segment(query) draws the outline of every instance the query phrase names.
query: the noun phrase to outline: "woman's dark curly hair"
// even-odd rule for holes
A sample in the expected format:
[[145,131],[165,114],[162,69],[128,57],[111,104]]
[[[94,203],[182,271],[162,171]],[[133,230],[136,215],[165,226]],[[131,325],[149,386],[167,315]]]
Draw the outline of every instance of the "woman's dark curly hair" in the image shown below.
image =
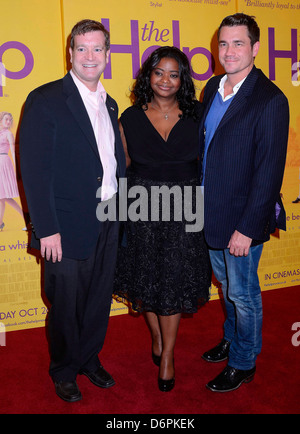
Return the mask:
[[187,56],[182,51],[175,47],[165,46],[157,49],[146,59],[138,73],[132,92],[131,99],[134,105],[138,106],[146,110],[148,109],[148,103],[153,99],[153,91],[150,84],[150,78],[153,70],[163,58],[173,58],[178,62],[181,85],[176,95],[176,98],[179,104],[179,108],[182,112],[182,117],[197,117],[196,110],[196,102],[195,89],[192,78],[190,65]]

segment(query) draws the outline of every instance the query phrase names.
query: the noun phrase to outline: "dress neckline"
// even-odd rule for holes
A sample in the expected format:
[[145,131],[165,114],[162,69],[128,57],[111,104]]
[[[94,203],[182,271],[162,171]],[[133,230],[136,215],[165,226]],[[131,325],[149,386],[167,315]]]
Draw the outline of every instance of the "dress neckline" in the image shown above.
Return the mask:
[[167,144],[172,133],[175,128],[182,119],[180,118],[178,118],[178,121],[174,124],[169,133],[166,140],[155,127],[147,115],[145,111],[146,110],[140,109],[142,110],[144,115],[153,129],[155,130],[158,136],[162,139],[165,144]]

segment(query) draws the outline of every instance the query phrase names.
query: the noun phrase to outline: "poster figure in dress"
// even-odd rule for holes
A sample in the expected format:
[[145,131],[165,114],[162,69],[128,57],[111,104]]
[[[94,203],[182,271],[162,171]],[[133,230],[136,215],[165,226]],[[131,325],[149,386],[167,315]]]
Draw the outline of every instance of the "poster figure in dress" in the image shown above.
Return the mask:
[[[6,204],[10,205],[15,210],[23,217],[23,213],[21,207],[14,198],[19,197],[19,193],[16,179],[16,175],[14,166],[16,166],[15,157],[15,142],[13,134],[10,129],[12,125],[13,119],[12,114],[4,111],[0,113],[0,231],[3,231],[5,224],[3,220],[5,211]],[[13,160],[13,164],[9,155],[9,150]]]

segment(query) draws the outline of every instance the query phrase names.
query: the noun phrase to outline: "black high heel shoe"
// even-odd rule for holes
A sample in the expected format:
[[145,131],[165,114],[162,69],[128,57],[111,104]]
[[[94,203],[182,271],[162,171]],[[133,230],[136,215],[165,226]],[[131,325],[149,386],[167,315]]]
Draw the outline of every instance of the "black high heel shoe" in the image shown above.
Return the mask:
[[155,355],[152,351],[152,358],[153,362],[156,366],[160,367],[161,357],[162,356],[159,356]]
[[174,388],[175,384],[175,377],[169,380],[164,380],[160,378],[158,378],[158,382],[159,390],[163,392],[168,392],[172,390]]
[[[173,377],[174,378],[168,379],[170,380],[165,380],[160,377],[158,378],[158,382],[159,390],[163,392],[169,392],[174,388],[175,384],[175,373]],[[173,360],[173,366],[174,364],[174,358]]]

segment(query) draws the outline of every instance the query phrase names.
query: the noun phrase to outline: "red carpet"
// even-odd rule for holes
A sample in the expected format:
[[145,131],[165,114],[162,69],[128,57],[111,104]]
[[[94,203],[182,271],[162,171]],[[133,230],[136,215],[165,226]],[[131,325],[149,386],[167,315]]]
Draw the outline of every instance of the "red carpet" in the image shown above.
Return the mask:
[[258,360],[257,371],[254,381],[233,392],[222,394],[213,393],[205,388],[205,384],[219,373],[226,363],[210,364],[201,359],[201,354],[219,341],[222,336],[223,313],[220,301],[212,301],[191,318],[184,318],[181,322],[176,350],[176,387],[171,393],[163,393],[158,390],[157,381],[158,369],[151,360],[151,343],[148,330],[142,317],[136,318],[126,315],[110,318],[106,343],[101,356],[102,363],[115,378],[116,384],[112,389],[104,390],[93,386],[86,377],[79,377],[77,381],[83,396],[82,401],[73,404],[65,403],[56,396],[53,385],[48,374],[48,351],[44,328],[7,333],[6,347],[0,347],[0,414],[7,414],[150,414],[176,414],[185,415],[210,414],[300,414],[300,346],[294,347],[291,340],[295,331],[291,331],[293,323],[300,322],[300,286],[278,290],[263,292],[264,316],[263,351]]

